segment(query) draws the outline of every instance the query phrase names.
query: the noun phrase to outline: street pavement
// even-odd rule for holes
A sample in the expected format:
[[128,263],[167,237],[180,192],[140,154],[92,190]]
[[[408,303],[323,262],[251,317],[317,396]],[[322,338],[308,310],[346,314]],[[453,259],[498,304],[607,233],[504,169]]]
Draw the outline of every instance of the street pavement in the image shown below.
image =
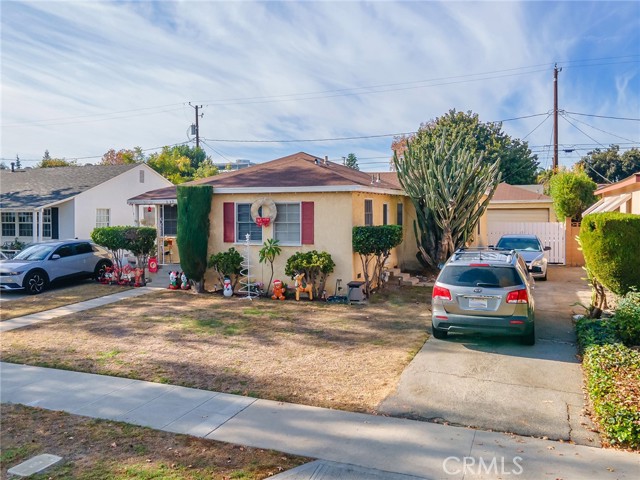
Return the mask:
[[396,391],[382,402],[378,410],[385,414],[471,427],[574,442],[585,445],[599,446],[599,436],[590,429],[591,421],[583,412],[584,399],[582,370],[577,354],[575,331],[571,318],[572,304],[589,295],[589,289],[581,278],[584,273],[581,268],[553,267],[549,270],[549,280],[536,282],[534,293],[536,309],[536,346],[524,346],[516,339],[504,337],[450,335],[446,340],[429,339],[402,374]]
[[[0,400],[4,403],[17,403],[91,417],[122,421],[133,424],[210,439],[301,455],[346,465],[325,464],[325,476],[299,472],[296,480],[316,478],[401,478],[390,474],[405,475],[428,479],[494,479],[510,477],[521,479],[637,479],[640,468],[640,456],[632,453],[424,422],[305,406],[122,378],[4,363],[0,363]],[[369,474],[352,466],[376,470]]]

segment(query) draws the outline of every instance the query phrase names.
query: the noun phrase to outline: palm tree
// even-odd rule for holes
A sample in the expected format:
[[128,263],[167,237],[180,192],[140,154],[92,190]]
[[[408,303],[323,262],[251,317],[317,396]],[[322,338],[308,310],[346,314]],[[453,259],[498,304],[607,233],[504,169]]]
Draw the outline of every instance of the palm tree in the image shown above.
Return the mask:
[[263,246],[259,252],[259,262],[264,263],[269,262],[271,270],[271,276],[269,282],[266,287],[266,296],[270,295],[269,294],[274,274],[274,268],[273,264],[277,256],[281,254],[281,248],[278,240],[271,238],[264,242]]

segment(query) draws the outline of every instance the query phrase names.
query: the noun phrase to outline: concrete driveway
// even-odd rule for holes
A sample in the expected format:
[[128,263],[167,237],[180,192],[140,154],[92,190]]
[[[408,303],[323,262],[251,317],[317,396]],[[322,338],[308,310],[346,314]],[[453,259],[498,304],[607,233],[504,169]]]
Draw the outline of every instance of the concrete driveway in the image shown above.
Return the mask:
[[584,273],[581,268],[550,267],[548,282],[537,281],[534,293],[536,304],[536,346],[521,346],[518,340],[507,337],[469,336],[452,335],[445,340],[430,338],[403,373],[396,391],[381,403],[378,410],[389,415],[442,422],[452,424],[574,442],[579,444],[599,446],[598,436],[588,428],[592,425],[583,414],[584,402],[582,369],[577,358],[575,333],[571,318],[572,310],[581,311],[572,303],[589,300],[590,291],[582,277]]

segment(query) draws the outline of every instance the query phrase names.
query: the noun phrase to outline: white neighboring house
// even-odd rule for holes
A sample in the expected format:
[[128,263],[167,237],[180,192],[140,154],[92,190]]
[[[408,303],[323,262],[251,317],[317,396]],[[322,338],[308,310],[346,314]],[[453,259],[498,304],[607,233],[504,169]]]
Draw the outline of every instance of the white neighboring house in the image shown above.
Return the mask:
[[[126,165],[109,165],[44,168],[37,168],[22,170],[0,170],[0,201],[1,243],[19,241],[28,243],[50,239],[89,238],[93,228],[100,226],[135,225],[140,216],[140,206],[133,207],[127,204],[127,199],[134,195],[139,195],[148,191],[171,186],[170,182],[145,164],[130,164]],[[155,227],[155,209],[146,206],[143,210],[143,224]]]

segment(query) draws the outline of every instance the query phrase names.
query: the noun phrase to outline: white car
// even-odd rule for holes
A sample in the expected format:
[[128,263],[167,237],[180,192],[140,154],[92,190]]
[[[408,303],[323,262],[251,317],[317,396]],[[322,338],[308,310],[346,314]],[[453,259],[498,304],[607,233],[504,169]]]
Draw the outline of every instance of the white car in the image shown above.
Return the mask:
[[27,247],[11,259],[0,262],[0,290],[25,290],[30,294],[38,294],[46,290],[50,282],[69,278],[98,277],[105,268],[112,265],[108,251],[87,240],[73,240],[61,241],[57,240],[33,244]]
[[547,246],[543,246],[541,241],[536,235],[516,234],[510,234],[501,237],[495,247],[499,249],[512,250],[516,250],[524,260],[530,272],[534,279],[547,280],[547,269],[548,261],[546,252],[551,248]]

